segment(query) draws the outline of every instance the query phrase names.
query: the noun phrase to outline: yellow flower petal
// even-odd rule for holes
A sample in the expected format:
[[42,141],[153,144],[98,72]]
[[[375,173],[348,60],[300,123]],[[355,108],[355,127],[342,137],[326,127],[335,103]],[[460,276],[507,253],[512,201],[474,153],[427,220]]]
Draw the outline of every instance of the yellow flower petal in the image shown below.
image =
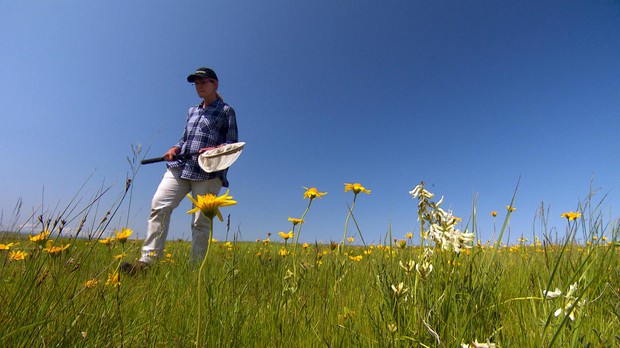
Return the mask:
[[227,190],[224,194],[218,197],[213,194],[197,195],[195,200],[189,193],[187,196],[193,203],[195,207],[186,213],[191,214],[200,211],[206,216],[210,219],[213,219],[216,215],[222,222],[223,220],[222,216],[219,210],[220,207],[228,206],[237,204],[237,201],[231,199],[234,198],[228,194],[230,190]]
[[9,260],[14,261],[16,261],[25,260],[25,259],[28,255],[28,253],[23,251],[10,251],[9,254]]
[[344,191],[347,192],[352,190],[356,196],[358,194],[361,192],[368,194],[372,193],[371,192],[371,190],[368,190],[359,183],[349,184],[351,183],[344,183],[345,187]]
[[117,240],[122,244],[126,242],[126,241],[133,232],[131,229],[127,228],[122,228],[120,233],[117,229],[115,232],[116,236],[116,240]]
[[326,192],[320,192],[314,187],[308,188],[304,186],[304,190],[305,188],[306,190],[304,194],[304,198],[307,198],[312,200],[317,197],[320,198],[328,193]]

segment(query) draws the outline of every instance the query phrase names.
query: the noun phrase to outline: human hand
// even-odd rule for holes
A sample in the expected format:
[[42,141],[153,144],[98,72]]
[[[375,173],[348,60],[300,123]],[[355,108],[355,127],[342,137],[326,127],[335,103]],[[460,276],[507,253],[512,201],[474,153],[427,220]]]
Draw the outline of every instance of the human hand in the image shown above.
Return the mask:
[[178,147],[173,147],[167,151],[164,155],[164,160],[169,161],[173,161],[176,159],[176,155],[180,152],[180,148]]

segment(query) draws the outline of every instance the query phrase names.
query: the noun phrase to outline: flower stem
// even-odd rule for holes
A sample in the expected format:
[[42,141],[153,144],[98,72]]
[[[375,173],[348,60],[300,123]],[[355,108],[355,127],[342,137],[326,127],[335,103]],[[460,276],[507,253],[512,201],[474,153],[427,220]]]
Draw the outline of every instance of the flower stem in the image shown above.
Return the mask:
[[196,337],[196,347],[200,346],[201,327],[202,315],[202,286],[201,286],[203,275],[203,271],[206,264],[211,244],[212,237],[213,231],[213,218],[209,216],[210,226],[207,248],[199,269],[198,276],[197,288],[198,302],[198,315]]
[[307,207],[301,217],[301,222],[299,223],[299,227],[296,235],[295,236],[295,243],[293,251],[293,274],[296,278],[296,251],[300,234],[303,223],[303,221],[306,215],[310,208],[313,199],[310,199]]
[[348,213],[347,217],[345,221],[345,227],[343,237],[341,244],[340,250],[339,251],[341,255],[345,246],[345,242],[348,230],[348,223],[353,211],[355,205],[357,194],[355,194],[354,197],[353,201]]

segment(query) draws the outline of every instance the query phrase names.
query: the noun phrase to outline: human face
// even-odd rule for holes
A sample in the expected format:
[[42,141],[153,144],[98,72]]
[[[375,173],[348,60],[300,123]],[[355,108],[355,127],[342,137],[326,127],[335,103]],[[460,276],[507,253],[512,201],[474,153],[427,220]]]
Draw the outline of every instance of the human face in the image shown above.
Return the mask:
[[214,80],[207,78],[195,78],[194,83],[197,94],[204,100],[209,101],[216,98],[216,93],[218,82]]

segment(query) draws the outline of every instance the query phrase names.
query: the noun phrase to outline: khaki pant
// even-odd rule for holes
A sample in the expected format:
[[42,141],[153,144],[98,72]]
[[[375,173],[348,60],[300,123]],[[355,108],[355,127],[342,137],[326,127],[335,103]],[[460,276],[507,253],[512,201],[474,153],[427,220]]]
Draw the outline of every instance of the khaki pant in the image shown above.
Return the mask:
[[[178,206],[183,199],[187,199],[185,195],[191,191],[194,197],[210,193],[218,196],[223,182],[218,178],[202,181],[187,180],[180,178],[181,168],[169,168],[164,175],[153,198],[150,216],[148,222],[147,235],[142,248],[142,254],[140,261],[151,263],[162,257],[166,239],[167,238],[172,211]],[[194,214],[191,225],[192,235],[192,243],[191,254],[193,260],[201,260],[204,256],[209,240],[210,221],[200,210]]]

